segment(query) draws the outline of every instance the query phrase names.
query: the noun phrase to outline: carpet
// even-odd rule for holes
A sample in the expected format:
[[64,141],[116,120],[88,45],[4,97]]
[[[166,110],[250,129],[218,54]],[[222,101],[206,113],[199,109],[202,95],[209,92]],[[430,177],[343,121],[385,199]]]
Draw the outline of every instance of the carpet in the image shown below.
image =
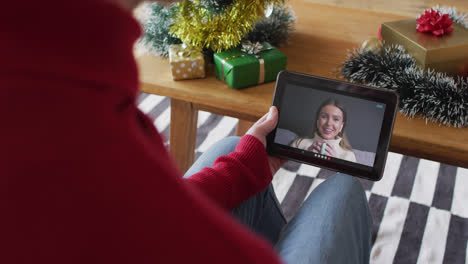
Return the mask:
[[[428,160],[407,156],[390,152],[388,158],[383,178],[378,182],[360,180],[365,189],[373,219],[371,263],[448,263],[453,264],[468,263],[468,169],[453,166]],[[334,172],[307,165],[291,162],[287,162],[275,175],[273,181],[274,188],[286,217],[290,220],[300,208],[302,203],[317,186],[331,176]],[[237,119],[199,111],[195,158],[199,157],[212,144],[222,138],[235,134]],[[170,102],[169,98],[141,93],[138,99],[138,107],[153,119],[155,125],[165,139],[165,145],[169,145]]]

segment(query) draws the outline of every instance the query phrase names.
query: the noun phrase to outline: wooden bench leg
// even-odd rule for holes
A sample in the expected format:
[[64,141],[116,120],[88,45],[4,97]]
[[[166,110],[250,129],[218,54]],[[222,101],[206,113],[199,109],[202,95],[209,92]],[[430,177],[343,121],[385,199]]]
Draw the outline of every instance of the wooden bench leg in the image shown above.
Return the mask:
[[254,123],[254,122],[247,121],[239,119],[238,124],[236,128],[236,136],[243,136]]
[[171,99],[171,112],[170,135],[170,144],[169,149],[175,160],[182,172],[186,172],[194,162],[195,142],[196,144],[197,127],[198,111],[192,103],[175,99]]

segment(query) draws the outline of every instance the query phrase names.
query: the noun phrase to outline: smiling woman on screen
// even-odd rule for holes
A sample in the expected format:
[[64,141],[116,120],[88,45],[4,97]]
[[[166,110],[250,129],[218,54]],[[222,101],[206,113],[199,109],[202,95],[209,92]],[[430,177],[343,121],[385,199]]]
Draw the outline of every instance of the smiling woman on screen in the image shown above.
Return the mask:
[[347,114],[342,104],[335,99],[326,99],[320,106],[316,114],[315,122],[312,134],[314,137],[300,137],[293,141],[292,146],[298,148],[307,150],[329,156],[353,162],[356,162],[356,158],[346,137]]

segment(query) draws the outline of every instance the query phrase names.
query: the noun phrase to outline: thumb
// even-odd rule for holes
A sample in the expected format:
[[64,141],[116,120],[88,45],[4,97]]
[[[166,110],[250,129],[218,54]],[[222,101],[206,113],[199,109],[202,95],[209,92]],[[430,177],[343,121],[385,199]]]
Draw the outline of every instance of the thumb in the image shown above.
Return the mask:
[[261,124],[261,128],[265,134],[266,135],[272,131],[276,126],[278,122],[278,111],[276,107],[275,106],[271,106],[268,113],[266,120]]
[[272,106],[267,114],[265,115],[256,122],[247,132],[247,133],[256,137],[266,146],[266,137],[275,127],[278,121],[278,111],[276,107]]

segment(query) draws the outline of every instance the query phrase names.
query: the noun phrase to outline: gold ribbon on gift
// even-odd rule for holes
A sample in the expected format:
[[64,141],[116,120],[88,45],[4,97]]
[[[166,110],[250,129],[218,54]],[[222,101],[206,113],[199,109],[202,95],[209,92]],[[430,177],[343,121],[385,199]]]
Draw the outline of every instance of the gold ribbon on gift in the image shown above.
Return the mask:
[[265,73],[264,60],[259,54],[260,52],[270,50],[275,48],[271,47],[265,48],[264,47],[261,43],[257,42],[253,43],[251,41],[247,41],[242,44],[242,48],[241,51],[245,53],[237,55],[229,57],[228,57],[222,60],[221,66],[222,78],[225,82],[224,66],[227,61],[237,58],[247,56],[253,56],[259,60],[259,77],[258,84],[260,84],[264,82],[265,77]]
[[177,56],[182,57],[193,57],[194,55],[198,55],[196,54],[203,51],[202,50],[200,47],[191,46],[184,44],[174,47],[176,52]]

